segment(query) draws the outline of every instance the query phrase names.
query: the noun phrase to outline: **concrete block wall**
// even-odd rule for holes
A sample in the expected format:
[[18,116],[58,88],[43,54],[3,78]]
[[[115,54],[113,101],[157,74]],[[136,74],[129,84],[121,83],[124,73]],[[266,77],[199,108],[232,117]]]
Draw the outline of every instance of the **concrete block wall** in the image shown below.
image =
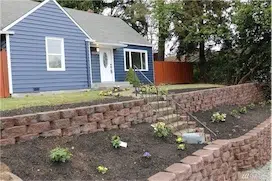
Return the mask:
[[271,117],[244,135],[234,139],[226,140],[214,140],[211,144],[204,147],[204,148],[193,153],[192,156],[188,156],[166,168],[165,170],[154,175],[148,178],[148,181],[218,181],[234,181],[238,180],[238,170],[246,170],[254,167],[256,168],[268,162],[271,158]]
[[152,107],[142,99],[135,100],[115,103],[68,109],[62,110],[21,115],[9,117],[3,117],[0,119],[1,133],[0,145],[14,144],[17,142],[22,142],[34,139],[38,137],[63,136],[69,136],[77,134],[86,134],[100,131],[104,131],[114,129],[119,129],[131,127],[132,124],[137,124],[143,122],[153,123],[157,118],[154,116]]

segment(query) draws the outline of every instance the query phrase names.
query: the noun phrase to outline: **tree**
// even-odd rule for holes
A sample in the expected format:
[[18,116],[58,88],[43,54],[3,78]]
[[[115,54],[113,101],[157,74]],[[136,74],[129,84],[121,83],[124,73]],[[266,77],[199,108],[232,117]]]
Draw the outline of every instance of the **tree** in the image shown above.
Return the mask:
[[193,53],[198,52],[199,56],[199,63],[198,63],[200,74],[200,78],[203,82],[207,79],[205,75],[207,67],[207,62],[205,52],[207,48],[205,44],[209,42],[221,43],[221,40],[227,38],[229,34],[228,24],[229,18],[227,14],[230,3],[225,1],[214,1],[208,0],[206,1],[178,1],[172,4],[177,9],[173,12],[173,16],[172,18],[174,26],[174,30],[175,34],[178,38],[178,42],[179,44],[177,54],[178,60],[183,55],[189,55]]

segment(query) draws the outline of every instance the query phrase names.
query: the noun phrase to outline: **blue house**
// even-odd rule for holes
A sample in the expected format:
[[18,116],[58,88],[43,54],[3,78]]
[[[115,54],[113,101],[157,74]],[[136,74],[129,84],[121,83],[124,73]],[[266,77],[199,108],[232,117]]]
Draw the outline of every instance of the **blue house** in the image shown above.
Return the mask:
[[28,0],[18,1],[1,0],[1,49],[6,49],[8,69],[8,74],[9,90],[10,94],[51,91],[83,89],[92,88],[102,83],[113,83],[117,84],[125,81],[125,77],[128,69],[134,65],[138,67],[138,77],[143,81],[147,81],[139,71],[140,71],[149,79],[153,82],[153,64],[152,45],[144,38],[119,18],[105,16],[93,13],[76,10],[62,7],[54,0],[46,0],[41,3]]

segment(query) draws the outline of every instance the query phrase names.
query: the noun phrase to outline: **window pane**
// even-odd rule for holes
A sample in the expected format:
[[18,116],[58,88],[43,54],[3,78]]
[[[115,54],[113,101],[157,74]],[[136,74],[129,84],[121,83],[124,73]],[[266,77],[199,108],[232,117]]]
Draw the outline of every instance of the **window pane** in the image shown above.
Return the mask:
[[61,65],[61,55],[48,55],[49,61],[49,68],[62,68]]
[[142,55],[138,52],[131,52],[132,64],[134,69],[134,64],[138,69],[142,69],[141,64],[141,60],[140,55]]
[[142,53],[142,69],[146,69],[146,54],[144,53]]
[[129,58],[129,52],[126,52],[126,69],[129,69],[130,68],[130,64],[129,61],[130,63]]
[[49,54],[59,54],[63,53],[61,51],[61,40],[47,39],[47,49]]

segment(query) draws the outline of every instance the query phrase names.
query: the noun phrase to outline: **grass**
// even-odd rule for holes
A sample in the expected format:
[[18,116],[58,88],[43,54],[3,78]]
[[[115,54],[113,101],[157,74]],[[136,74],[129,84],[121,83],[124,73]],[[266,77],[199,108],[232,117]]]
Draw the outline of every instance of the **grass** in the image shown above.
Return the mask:
[[93,100],[104,99],[105,97],[99,95],[99,91],[88,91],[86,92],[63,93],[54,94],[48,95],[50,94],[44,95],[29,95],[24,97],[14,98],[1,98],[0,110],[5,110],[16,109],[26,107],[38,106],[47,105],[55,105],[59,104],[72,103],[85,102]]

